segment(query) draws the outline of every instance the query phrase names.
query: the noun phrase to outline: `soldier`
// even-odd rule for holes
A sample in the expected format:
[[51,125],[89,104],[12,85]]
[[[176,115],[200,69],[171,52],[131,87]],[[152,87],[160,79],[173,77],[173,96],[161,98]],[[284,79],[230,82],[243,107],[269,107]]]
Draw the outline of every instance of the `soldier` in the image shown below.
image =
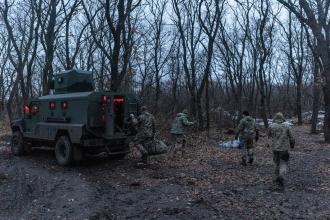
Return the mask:
[[273,122],[270,126],[268,130],[268,140],[272,142],[268,144],[273,150],[273,160],[275,164],[275,181],[280,187],[284,187],[284,181],[283,176],[287,173],[287,169],[289,157],[289,147],[294,148],[295,142],[290,129],[289,125],[285,124],[285,119],[282,113],[278,113],[273,117]]
[[186,135],[185,137],[186,132],[186,128],[187,126],[191,126],[195,124],[195,122],[190,122],[188,119],[188,110],[185,109],[181,112],[183,113],[178,113],[174,120],[173,120],[170,133],[171,133],[174,140],[174,145],[172,148],[172,159],[176,153],[176,152],[181,151],[181,156],[182,156],[185,150],[186,144]]
[[240,143],[242,163],[243,166],[246,166],[248,160],[248,163],[252,164],[254,160],[254,147],[253,142],[254,138],[257,142],[258,141],[259,135],[258,131],[256,128],[255,121],[250,115],[248,111],[243,111],[243,118],[241,119],[237,129],[236,135],[235,139],[237,140],[239,136]]
[[133,115],[135,114],[130,114],[130,116],[128,118],[125,123],[126,125],[127,132],[131,135],[135,135],[137,134],[137,130],[136,126],[138,123],[137,118]]
[[135,121],[137,129],[137,133],[134,142],[135,147],[141,152],[142,158],[142,162],[147,164],[148,160],[148,152],[146,148],[145,147],[147,143],[153,140],[155,133],[155,119],[153,115],[147,111],[147,107],[143,106],[142,108],[141,106],[141,113]]

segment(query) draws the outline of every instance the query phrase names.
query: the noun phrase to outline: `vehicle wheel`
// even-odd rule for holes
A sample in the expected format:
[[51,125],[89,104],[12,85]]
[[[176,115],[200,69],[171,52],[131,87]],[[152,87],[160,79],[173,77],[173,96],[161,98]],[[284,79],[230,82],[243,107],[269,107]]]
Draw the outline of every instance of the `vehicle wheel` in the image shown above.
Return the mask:
[[55,154],[58,164],[63,166],[67,166],[71,164],[73,159],[73,147],[71,143],[71,142],[67,136],[61,136],[57,139],[55,147]]
[[11,143],[11,152],[16,156],[20,156],[25,154],[25,145],[23,135],[20,131],[14,131],[12,136]]

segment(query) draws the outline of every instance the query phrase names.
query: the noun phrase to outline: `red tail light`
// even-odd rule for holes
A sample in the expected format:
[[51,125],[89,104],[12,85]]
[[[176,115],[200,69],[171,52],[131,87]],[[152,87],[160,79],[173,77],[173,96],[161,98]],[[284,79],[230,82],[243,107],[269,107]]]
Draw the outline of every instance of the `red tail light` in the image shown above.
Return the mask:
[[55,101],[51,101],[49,104],[49,108],[52,110],[56,109],[56,102]]
[[102,102],[104,105],[107,101],[107,96],[103,95],[102,98]]
[[103,122],[105,122],[106,119],[105,116],[106,113],[105,106],[107,102],[107,98],[108,100],[107,96],[103,95],[101,98],[102,103],[101,112],[101,117]]
[[29,114],[30,113],[30,109],[28,105],[24,105],[23,110],[24,114]]
[[66,101],[62,101],[61,104],[61,108],[64,110],[68,108],[68,102]]
[[113,101],[116,102],[123,102],[126,100],[124,98],[120,97],[115,97]]

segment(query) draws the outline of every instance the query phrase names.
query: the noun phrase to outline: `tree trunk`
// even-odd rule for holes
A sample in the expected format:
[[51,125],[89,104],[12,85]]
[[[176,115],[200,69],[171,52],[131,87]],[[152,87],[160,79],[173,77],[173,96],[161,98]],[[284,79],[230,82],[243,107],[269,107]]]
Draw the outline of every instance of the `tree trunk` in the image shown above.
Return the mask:
[[[173,75],[172,90],[172,98],[173,106],[176,106],[177,104],[177,95],[178,81],[180,73],[180,63],[178,59],[177,64],[173,64],[172,75]],[[179,55],[176,56],[179,57]]]
[[[326,86],[328,87],[324,87],[323,91],[324,93],[325,113],[324,124],[324,132],[325,142],[330,143],[330,87]],[[329,84],[330,82],[327,84]]]
[[104,88],[104,84],[105,80],[104,75],[106,74],[104,74],[106,70],[105,69],[105,58],[106,58],[104,54],[102,52],[101,61],[100,75],[99,80],[99,90],[101,91],[105,91]]
[[313,103],[311,127],[311,132],[312,134],[316,134],[317,132],[317,124],[318,114],[320,106],[320,105],[321,85],[319,73],[319,66],[317,62],[314,57],[314,74],[313,72],[314,77],[313,94]]
[[196,117],[196,98],[195,93],[191,93],[190,100],[190,111],[193,116]]
[[209,135],[210,125],[210,106],[209,89],[209,77],[207,77],[205,91],[205,99],[206,121],[206,127],[208,135]]
[[156,70],[156,81],[155,96],[155,110],[156,112],[159,111],[159,105],[160,105],[159,103],[161,91],[161,87],[159,73],[158,71],[160,70]]
[[261,116],[263,120],[265,127],[266,128],[268,128],[268,121],[266,111],[265,99],[264,95],[261,94],[260,101],[260,110]]
[[320,106],[320,98],[321,92],[319,87],[314,82],[313,91],[313,108],[311,126],[311,132],[312,134],[316,134],[317,133],[316,128],[317,128],[317,124],[318,114]]
[[296,103],[296,107],[298,119],[298,125],[302,125],[302,107],[301,103],[302,99],[302,93],[301,89],[302,87],[302,83],[301,78],[298,78],[297,81],[297,88],[295,89],[297,89],[296,93],[297,91]]
[[48,22],[47,31],[45,35],[46,48],[45,49],[45,65],[43,69],[42,88],[43,86],[43,95],[48,95],[50,90],[49,85],[49,80],[51,79],[53,72],[53,63],[55,48],[55,36],[56,16],[56,11],[57,1],[50,1],[50,6],[49,4],[50,10],[49,20]]
[[199,124],[199,129],[202,130],[204,129],[204,123],[203,119],[202,104],[201,99],[202,97],[202,93],[198,93],[197,96],[197,112]]
[[8,116],[10,121],[12,121],[13,117],[13,113],[12,108],[13,101],[16,91],[17,93],[18,87],[18,83],[19,81],[17,77],[14,83],[13,88],[10,93],[6,106]]
[[267,127],[268,129],[268,123],[266,109],[266,103],[265,87],[265,83],[263,79],[263,63],[264,63],[263,61],[259,68],[259,84],[260,102],[260,110],[261,116],[263,120],[266,129]]

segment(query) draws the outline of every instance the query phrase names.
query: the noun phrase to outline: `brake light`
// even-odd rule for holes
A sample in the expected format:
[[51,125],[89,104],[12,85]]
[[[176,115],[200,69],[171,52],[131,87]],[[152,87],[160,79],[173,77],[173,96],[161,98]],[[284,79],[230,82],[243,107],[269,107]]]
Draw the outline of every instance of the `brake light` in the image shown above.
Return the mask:
[[29,114],[30,113],[30,109],[28,105],[24,105],[23,110],[24,114]]
[[114,98],[114,100],[112,101],[117,102],[124,102],[125,101],[124,98]]
[[105,122],[106,119],[105,116],[106,113],[105,106],[107,102],[107,98],[108,100],[107,96],[103,95],[101,98],[102,103],[101,112],[101,117],[103,122]]
[[104,105],[107,101],[107,96],[103,95],[102,98],[102,102]]
[[66,101],[62,101],[61,104],[61,108],[64,110],[68,108],[68,102]]
[[52,110],[56,109],[56,102],[55,101],[51,101],[49,104],[49,108]]

